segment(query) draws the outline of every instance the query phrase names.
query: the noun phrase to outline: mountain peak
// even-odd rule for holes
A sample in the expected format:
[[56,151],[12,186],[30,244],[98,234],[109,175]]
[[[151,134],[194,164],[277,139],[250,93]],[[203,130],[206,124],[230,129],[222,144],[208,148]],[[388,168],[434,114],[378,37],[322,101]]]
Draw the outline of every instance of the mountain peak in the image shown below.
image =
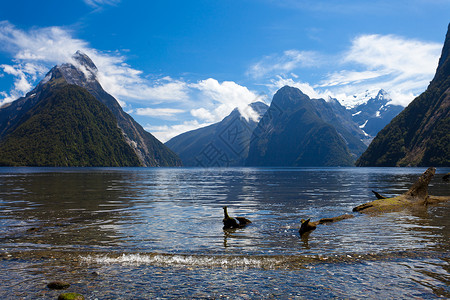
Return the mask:
[[[97,79],[98,70],[96,66],[89,56],[82,52],[83,51],[78,50],[72,57],[70,61],[54,67],[50,72],[50,76],[60,76],[64,77],[65,81],[70,84],[74,84],[86,88],[90,85],[92,89],[99,89],[100,84]],[[44,80],[44,84],[46,82],[48,78]]]
[[449,22],[448,28],[441,54],[435,76],[433,80],[434,81],[440,80],[441,79],[445,79],[450,69],[450,24]]
[[98,70],[96,66],[90,58],[90,57],[83,52],[79,50],[77,50],[77,51],[72,57],[75,62],[80,64],[80,65],[85,67],[93,71],[94,71],[95,74]]
[[391,100],[390,96],[388,92],[382,89],[380,89],[376,97],[374,98],[377,100],[387,102]]
[[301,103],[306,103],[311,99],[299,89],[295,87],[288,86],[286,85],[277,91],[273,97],[271,106],[275,105],[281,108],[287,109],[287,108],[299,105]]
[[283,94],[291,94],[293,93],[301,95],[308,96],[305,94],[298,88],[286,85],[285,85],[277,91],[277,95],[278,93]]

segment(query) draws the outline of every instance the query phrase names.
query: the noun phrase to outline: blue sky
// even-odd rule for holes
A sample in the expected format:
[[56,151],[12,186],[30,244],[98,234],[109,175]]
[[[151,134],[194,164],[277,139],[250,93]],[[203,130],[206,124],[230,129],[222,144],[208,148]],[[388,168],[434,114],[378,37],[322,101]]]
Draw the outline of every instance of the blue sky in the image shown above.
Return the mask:
[[25,94],[40,80],[53,65],[69,61],[72,54],[80,49],[90,56],[99,69],[98,78],[104,88],[118,99],[125,110],[147,129],[163,141],[179,133],[219,121],[236,107],[243,109],[249,103],[259,100],[269,103],[275,91],[285,84],[296,86],[312,97],[334,97],[349,106],[365,96],[384,88],[390,93],[394,103],[406,105],[425,89],[434,74],[450,18],[450,0],[324,1],[267,0],[177,1],[108,0],[35,1],[16,0],[3,2],[0,9],[0,103],[9,102]]

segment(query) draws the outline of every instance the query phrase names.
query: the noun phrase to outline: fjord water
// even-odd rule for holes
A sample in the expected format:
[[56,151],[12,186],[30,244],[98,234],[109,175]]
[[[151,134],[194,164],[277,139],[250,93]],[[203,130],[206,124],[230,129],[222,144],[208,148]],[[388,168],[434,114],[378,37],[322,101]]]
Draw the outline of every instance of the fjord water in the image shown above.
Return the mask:
[[[375,199],[371,190],[390,196],[405,192],[425,169],[417,168],[232,168],[225,169],[167,168],[0,168],[0,299],[55,299],[60,292],[46,289],[47,282],[59,279],[71,283],[70,291],[79,292],[89,299],[219,298],[248,299],[274,298],[278,299],[335,298],[427,298],[450,297],[450,238],[450,205],[444,204],[439,206],[373,216],[354,213],[355,218],[328,225],[321,225],[307,237],[300,238],[298,231],[301,218],[317,219],[351,213],[353,207]],[[232,216],[245,216],[254,222],[247,228],[224,232],[222,222],[224,204]],[[442,180],[442,175],[450,171],[444,168],[438,170],[429,187],[430,195],[450,194],[450,185]]]

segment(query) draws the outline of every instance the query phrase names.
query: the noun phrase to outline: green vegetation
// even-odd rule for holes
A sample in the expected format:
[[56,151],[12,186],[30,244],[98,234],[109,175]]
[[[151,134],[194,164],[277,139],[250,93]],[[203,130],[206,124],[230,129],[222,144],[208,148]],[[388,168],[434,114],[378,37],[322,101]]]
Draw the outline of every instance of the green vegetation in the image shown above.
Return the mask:
[[61,294],[58,296],[58,300],[82,300],[86,299],[82,295],[77,293],[72,292],[70,293],[65,293]]
[[88,166],[139,166],[140,162],[133,149],[126,143],[114,117],[108,108],[93,97],[88,91],[78,86],[52,82],[52,86],[48,86],[42,93],[40,101],[23,116],[18,126],[0,142],[0,165],[7,166],[75,166],[79,167]]

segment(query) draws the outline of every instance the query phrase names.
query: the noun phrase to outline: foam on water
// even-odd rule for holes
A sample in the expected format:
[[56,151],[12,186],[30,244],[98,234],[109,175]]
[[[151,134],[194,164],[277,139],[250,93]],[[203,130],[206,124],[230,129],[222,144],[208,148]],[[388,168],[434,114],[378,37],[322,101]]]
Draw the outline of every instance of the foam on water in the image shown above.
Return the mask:
[[127,253],[117,254],[79,255],[79,262],[90,265],[94,264],[107,265],[140,266],[178,267],[223,268],[245,268],[268,269],[275,270],[279,269],[292,270],[309,268],[312,265],[327,263],[336,264],[356,263],[374,261],[387,261],[401,259],[414,259],[420,257],[436,258],[441,259],[440,255],[426,251],[400,251],[396,252],[384,252],[361,254],[349,253],[338,255],[276,255],[272,256],[262,255],[242,255],[238,256],[230,255],[198,255],[176,254],[146,253]]
[[[80,261],[89,264],[95,263],[100,264],[116,264],[137,266],[144,265],[169,266],[194,267],[211,267],[234,268],[257,268],[272,269],[282,267],[286,263],[285,259],[278,257],[239,256],[217,256],[199,255],[145,254],[123,254],[118,256],[96,255],[80,256]],[[301,264],[297,264],[297,268],[302,266]]]

